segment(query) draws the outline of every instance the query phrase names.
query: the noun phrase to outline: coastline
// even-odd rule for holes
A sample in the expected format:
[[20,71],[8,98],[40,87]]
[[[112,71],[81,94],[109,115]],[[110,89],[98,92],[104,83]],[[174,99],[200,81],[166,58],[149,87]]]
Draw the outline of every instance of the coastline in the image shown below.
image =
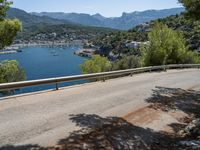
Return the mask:
[[6,54],[10,54],[17,53],[19,52],[15,50],[8,51],[0,50],[0,55]]
[[64,42],[54,42],[47,41],[43,42],[38,42],[26,43],[22,43],[10,45],[13,47],[17,47],[21,48],[28,47],[43,46],[47,46],[51,47],[58,46],[66,46],[81,45],[79,46],[83,45],[83,42],[82,41],[78,41]]
[[19,53],[17,52],[22,52],[21,48],[34,47],[52,47],[52,48],[56,47],[77,46],[81,46],[83,45],[83,41],[79,40],[75,40],[73,41],[67,42],[53,41],[55,42],[49,41],[35,42],[23,43],[13,44],[9,46],[4,49],[0,50],[0,55],[8,54]]

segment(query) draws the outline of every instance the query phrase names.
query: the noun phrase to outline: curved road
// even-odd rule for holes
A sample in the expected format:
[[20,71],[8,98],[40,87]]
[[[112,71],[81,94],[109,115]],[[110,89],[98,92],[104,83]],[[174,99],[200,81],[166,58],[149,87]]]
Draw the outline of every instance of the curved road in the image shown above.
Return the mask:
[[84,113],[89,114],[95,114],[103,117],[110,116],[115,116],[122,117],[128,114],[146,106],[150,104],[145,102],[145,99],[151,97],[152,91],[157,86],[171,88],[178,88],[200,90],[200,70],[196,69],[187,69],[185,70],[172,70],[165,72],[159,72],[139,74],[132,77],[127,77],[115,79],[104,82],[95,83],[65,88],[58,91],[49,91],[33,94],[29,94],[0,100],[0,147],[8,145],[38,144],[44,146],[54,146],[59,140],[68,136],[70,132],[79,129],[69,118],[73,114],[75,115]]

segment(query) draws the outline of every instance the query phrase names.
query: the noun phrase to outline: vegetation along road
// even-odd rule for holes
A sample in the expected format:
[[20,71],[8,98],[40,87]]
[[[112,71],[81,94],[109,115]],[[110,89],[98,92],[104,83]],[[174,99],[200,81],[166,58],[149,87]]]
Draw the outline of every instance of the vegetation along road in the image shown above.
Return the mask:
[[[4,146],[5,148],[29,145],[49,146],[53,146],[62,144],[63,139],[68,139],[74,132],[86,126],[91,127],[90,124],[94,123],[94,121],[97,121],[97,126],[101,126],[101,119],[96,115],[103,117],[120,117],[133,124],[143,128],[149,128],[156,132],[164,131],[169,133],[173,131],[169,125],[173,123],[179,123],[181,117],[188,115],[180,110],[169,112],[159,110],[155,110],[149,107],[151,104],[149,100],[157,90],[177,89],[186,91],[189,90],[200,90],[200,70],[196,69],[186,69],[184,70],[170,70],[166,72],[145,73],[131,77],[126,77],[109,80],[105,82],[100,82],[65,88],[58,91],[48,91],[35,94],[31,94],[3,99],[0,102],[0,149]],[[91,120],[92,116],[96,116]],[[117,130],[119,133],[121,130]]]

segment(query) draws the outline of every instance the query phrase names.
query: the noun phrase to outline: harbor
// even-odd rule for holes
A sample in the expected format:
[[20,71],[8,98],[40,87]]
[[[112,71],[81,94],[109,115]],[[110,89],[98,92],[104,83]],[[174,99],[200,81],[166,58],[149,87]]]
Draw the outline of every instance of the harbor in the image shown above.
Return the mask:
[[19,48],[21,47],[15,46],[10,46],[8,47],[7,47],[2,50],[0,50],[0,54],[11,54],[21,52],[23,51]]
[[68,42],[54,41],[55,42],[50,41],[34,42],[26,43],[22,43],[14,44],[1,50],[0,51],[0,55],[3,54],[12,54],[22,52],[23,47],[24,48],[33,47],[43,47],[54,48],[58,48],[73,47],[80,46],[84,43],[80,40],[75,40],[73,41]]

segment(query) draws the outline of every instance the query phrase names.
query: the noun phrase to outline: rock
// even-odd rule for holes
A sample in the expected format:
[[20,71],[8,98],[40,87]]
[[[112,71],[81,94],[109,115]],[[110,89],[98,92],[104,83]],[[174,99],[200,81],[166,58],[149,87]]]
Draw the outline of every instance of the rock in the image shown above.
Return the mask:
[[183,136],[185,135],[185,130],[180,130],[178,133],[178,135]]
[[182,141],[179,143],[183,146],[188,147],[192,150],[195,150],[200,148],[200,141]]
[[184,131],[186,132],[186,134],[194,136],[198,136],[196,137],[200,136],[200,119],[196,119],[194,120],[186,127]]

